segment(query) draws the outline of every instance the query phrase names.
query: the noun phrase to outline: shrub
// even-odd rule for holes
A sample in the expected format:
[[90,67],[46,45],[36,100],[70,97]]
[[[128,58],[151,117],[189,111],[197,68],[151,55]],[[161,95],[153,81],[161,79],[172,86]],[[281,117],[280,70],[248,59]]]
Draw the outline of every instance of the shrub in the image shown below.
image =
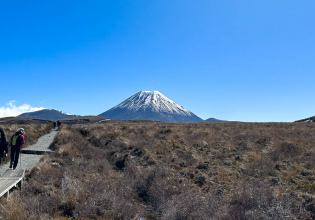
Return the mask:
[[[0,215],[9,218],[19,218],[23,215],[28,219],[141,219],[281,219],[314,219],[314,197],[306,193],[314,193],[314,147],[315,125],[300,123],[164,123],[135,123],[121,122],[117,123],[64,125],[52,145],[53,153],[44,157],[35,169],[30,172],[20,195],[16,193],[12,198],[18,210],[13,217],[8,201],[1,201]],[[33,137],[43,132],[44,125]]]

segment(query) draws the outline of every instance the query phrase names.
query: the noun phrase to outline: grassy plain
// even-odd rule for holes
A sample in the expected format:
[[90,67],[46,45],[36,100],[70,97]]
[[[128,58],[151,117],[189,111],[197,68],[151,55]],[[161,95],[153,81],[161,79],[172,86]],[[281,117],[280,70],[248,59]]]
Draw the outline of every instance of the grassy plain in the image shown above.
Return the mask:
[[38,166],[29,173],[21,192],[16,191],[9,201],[2,200],[0,207],[0,219],[164,219],[315,219],[315,211],[315,124],[311,123],[156,123],[133,123],[122,122],[112,123],[64,125],[52,145],[54,153],[43,158]]

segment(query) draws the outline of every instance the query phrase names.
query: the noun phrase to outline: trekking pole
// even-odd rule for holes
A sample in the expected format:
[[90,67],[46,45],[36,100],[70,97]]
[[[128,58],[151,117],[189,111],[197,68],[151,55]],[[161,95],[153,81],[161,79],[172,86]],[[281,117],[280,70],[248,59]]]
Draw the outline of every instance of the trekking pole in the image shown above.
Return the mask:
[[21,160],[21,149],[20,152],[20,168],[21,170],[21,165],[22,161]]

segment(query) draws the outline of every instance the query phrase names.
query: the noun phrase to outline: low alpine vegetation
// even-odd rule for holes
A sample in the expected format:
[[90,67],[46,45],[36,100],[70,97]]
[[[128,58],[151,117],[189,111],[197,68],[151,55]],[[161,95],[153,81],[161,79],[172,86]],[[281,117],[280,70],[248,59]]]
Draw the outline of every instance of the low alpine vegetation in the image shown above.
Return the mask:
[[315,125],[307,123],[129,123],[114,123],[74,125],[64,126],[53,143],[54,153],[43,158],[36,168],[29,173],[21,193],[16,192],[10,201],[3,200],[0,209],[0,219],[142,219],[311,219],[315,218],[314,184],[315,176]]

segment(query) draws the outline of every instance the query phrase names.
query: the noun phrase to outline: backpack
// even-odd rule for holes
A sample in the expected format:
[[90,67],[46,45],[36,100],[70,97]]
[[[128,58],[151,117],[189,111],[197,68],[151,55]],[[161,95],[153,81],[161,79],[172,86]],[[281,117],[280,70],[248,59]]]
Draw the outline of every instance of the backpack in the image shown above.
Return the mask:
[[7,151],[7,144],[8,144],[6,140],[1,139],[0,142],[0,152],[4,150]]
[[14,146],[21,146],[22,145],[22,141],[21,134],[17,134],[19,135],[14,135],[12,138],[11,145]]

